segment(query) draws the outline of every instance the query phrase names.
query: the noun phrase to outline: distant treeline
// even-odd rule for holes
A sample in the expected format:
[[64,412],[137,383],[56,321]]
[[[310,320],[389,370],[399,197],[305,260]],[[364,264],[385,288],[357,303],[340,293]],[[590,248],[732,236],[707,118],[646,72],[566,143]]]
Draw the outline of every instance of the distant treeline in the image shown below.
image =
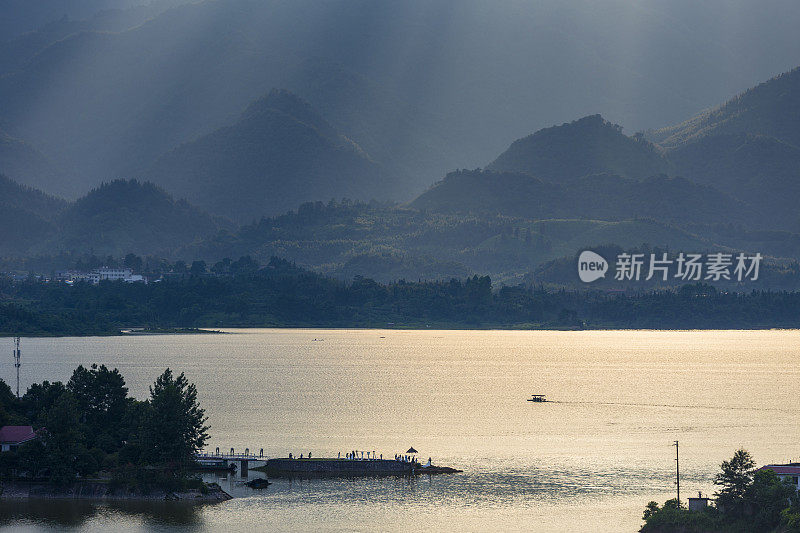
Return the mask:
[[656,329],[797,327],[800,323],[800,292],[755,291],[748,293],[723,292],[707,284],[686,285],[676,290],[651,291],[629,294],[595,290],[575,291],[566,290],[550,291],[530,285],[506,286],[493,290],[491,279],[487,276],[448,281],[379,283],[359,276],[348,283],[304,270],[276,257],[263,269],[222,276],[187,275],[150,284],[114,282],[74,284],[0,281],[0,335],[80,335],[113,334],[126,327],[170,328],[175,327],[390,327],[491,328],[652,328]]

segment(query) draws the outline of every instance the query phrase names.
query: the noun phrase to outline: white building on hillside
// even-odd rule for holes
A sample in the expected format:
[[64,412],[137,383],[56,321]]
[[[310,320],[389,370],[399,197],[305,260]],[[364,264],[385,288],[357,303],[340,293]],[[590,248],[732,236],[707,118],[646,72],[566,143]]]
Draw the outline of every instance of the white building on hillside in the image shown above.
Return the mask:
[[97,284],[101,281],[111,281],[122,280],[126,282],[143,282],[144,280],[143,276],[136,274],[132,274],[131,270],[127,268],[116,268],[102,267],[92,271],[89,275],[89,279],[92,283]]

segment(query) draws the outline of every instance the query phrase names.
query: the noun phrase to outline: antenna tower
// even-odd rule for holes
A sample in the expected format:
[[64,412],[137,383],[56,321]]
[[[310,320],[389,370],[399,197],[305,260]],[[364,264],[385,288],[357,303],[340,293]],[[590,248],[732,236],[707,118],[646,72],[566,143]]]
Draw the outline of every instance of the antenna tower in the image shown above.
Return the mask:
[[16,371],[16,395],[19,400],[20,396],[19,386],[20,380],[21,352],[20,347],[20,337],[15,337],[14,342],[14,348],[13,352],[14,360],[14,364]]

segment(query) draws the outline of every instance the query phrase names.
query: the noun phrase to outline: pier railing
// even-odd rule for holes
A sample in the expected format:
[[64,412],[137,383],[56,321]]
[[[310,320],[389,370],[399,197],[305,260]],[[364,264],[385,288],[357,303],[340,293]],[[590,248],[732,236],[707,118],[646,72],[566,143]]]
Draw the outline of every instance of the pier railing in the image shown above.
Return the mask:
[[265,455],[252,453],[222,453],[202,452],[195,454],[195,459],[200,460],[250,460],[265,461],[269,458]]

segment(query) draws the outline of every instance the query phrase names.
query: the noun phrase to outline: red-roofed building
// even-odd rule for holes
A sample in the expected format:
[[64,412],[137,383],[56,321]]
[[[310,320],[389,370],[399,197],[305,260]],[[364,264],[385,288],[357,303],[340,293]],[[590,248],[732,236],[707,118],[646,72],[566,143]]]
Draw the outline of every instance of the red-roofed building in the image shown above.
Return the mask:
[[33,430],[32,426],[3,426],[0,430],[0,452],[12,451],[21,445],[37,438],[37,433]]
[[800,463],[788,463],[790,464],[776,465],[766,465],[758,470],[773,470],[777,476],[783,480],[787,478],[791,480],[796,489],[800,491]]

